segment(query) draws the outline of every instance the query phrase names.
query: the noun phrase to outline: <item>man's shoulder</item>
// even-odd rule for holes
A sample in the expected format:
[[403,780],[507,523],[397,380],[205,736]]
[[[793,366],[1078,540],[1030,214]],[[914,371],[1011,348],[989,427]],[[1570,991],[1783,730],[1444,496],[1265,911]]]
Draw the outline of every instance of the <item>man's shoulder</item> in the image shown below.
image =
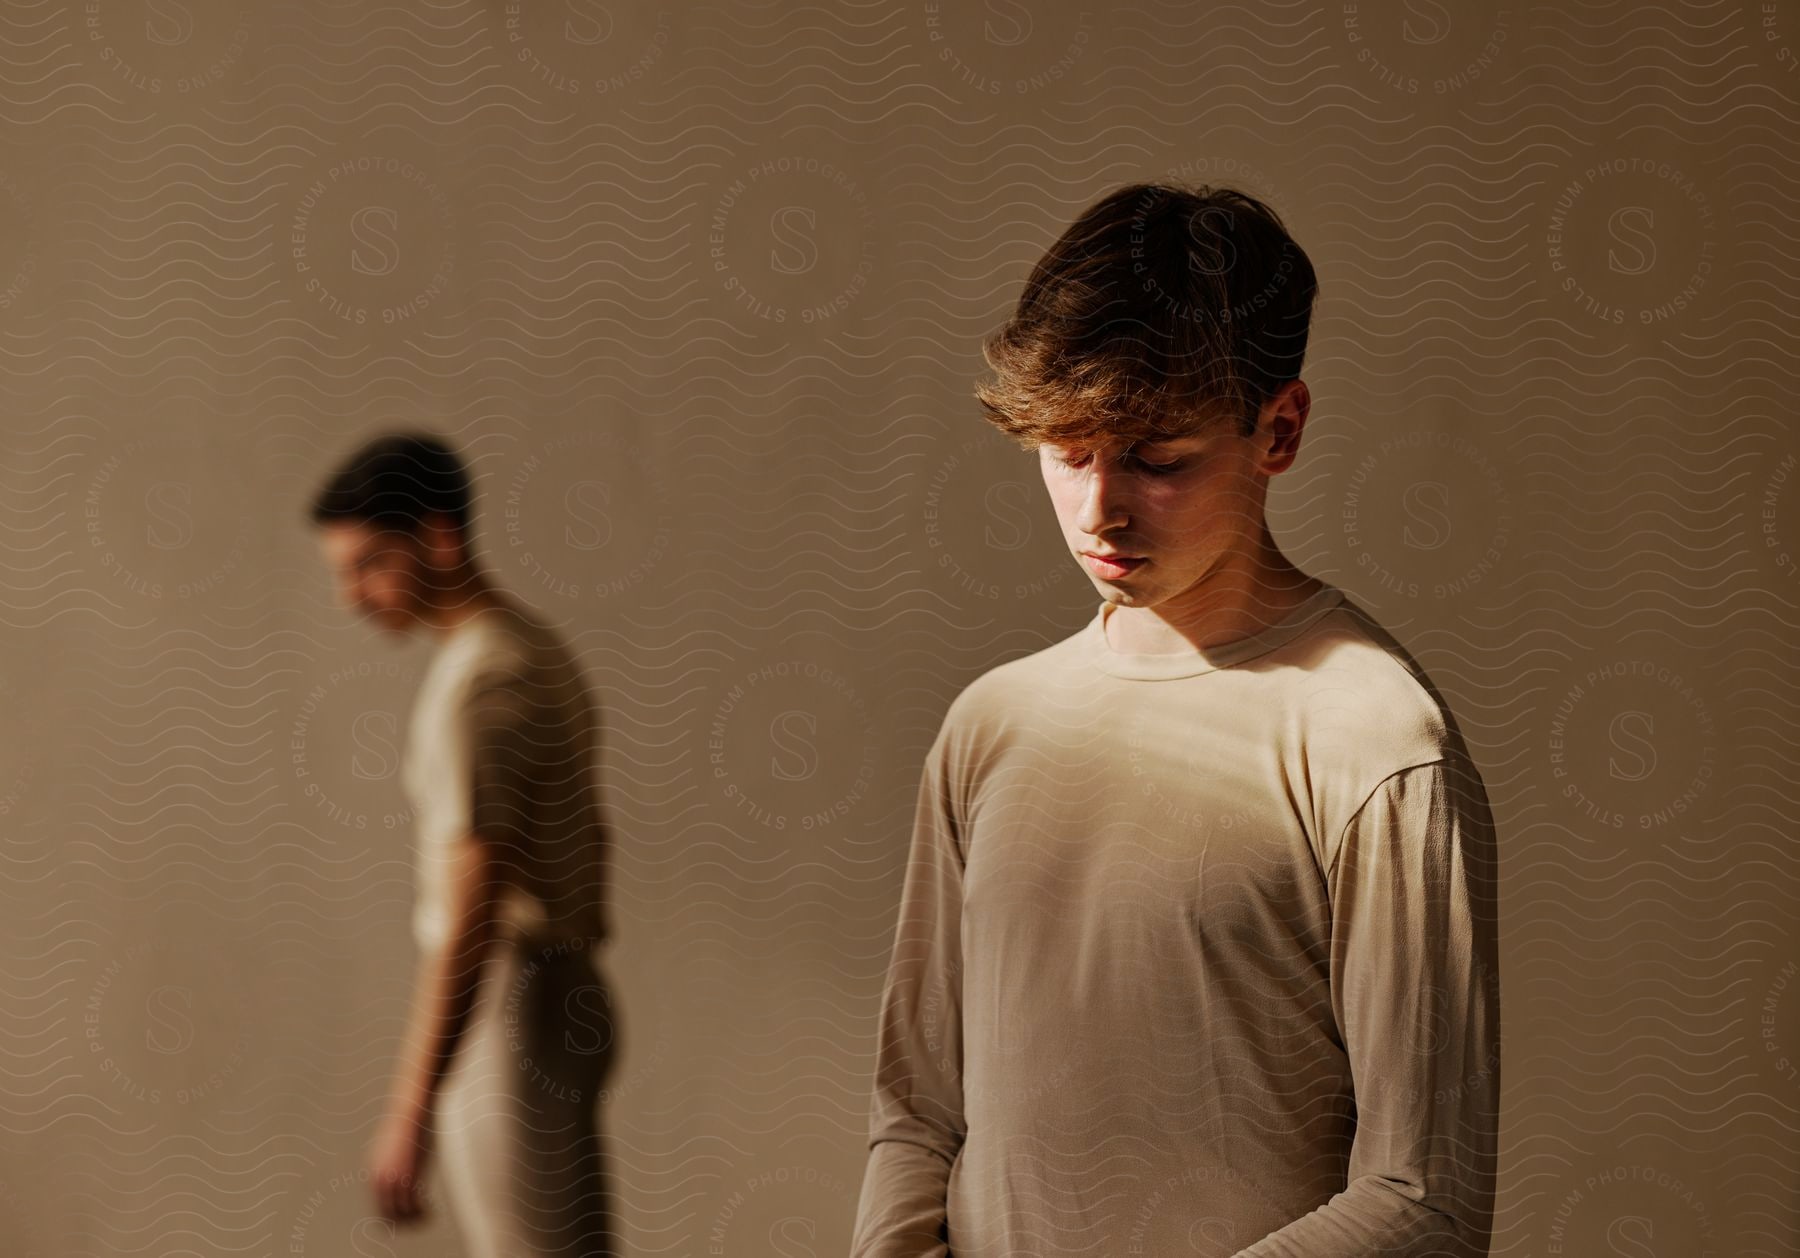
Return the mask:
[[1437,763],[1476,776],[1454,716],[1431,676],[1407,648],[1363,607],[1348,598],[1300,644],[1285,752],[1292,774],[1307,784],[1316,836],[1326,845],[1384,781],[1405,770]]
[[1363,747],[1394,760],[1395,770],[1451,753],[1455,739],[1454,719],[1434,681],[1417,659],[1378,621],[1348,597],[1294,648],[1294,711],[1302,732],[1313,745],[1336,742]]
[[487,712],[509,711],[522,713],[540,706],[544,653],[533,623],[502,608],[484,609],[461,624],[445,647],[440,665],[442,681],[437,692],[448,707],[465,712],[478,707]]
[[1071,668],[1079,665],[1076,651],[1083,631],[1078,631],[1042,647],[989,666],[965,684],[950,703],[944,718],[946,726],[970,725],[1027,711],[1048,694],[1054,694],[1069,680]]
[[531,679],[554,680],[558,673],[579,669],[572,651],[558,630],[535,612],[522,606],[504,605],[484,610],[468,622],[458,641],[465,667],[474,672],[510,674],[522,681]]
[[536,653],[531,644],[515,633],[484,618],[484,623],[470,626],[452,646],[454,670],[465,682],[491,684],[504,679],[521,683],[529,673]]

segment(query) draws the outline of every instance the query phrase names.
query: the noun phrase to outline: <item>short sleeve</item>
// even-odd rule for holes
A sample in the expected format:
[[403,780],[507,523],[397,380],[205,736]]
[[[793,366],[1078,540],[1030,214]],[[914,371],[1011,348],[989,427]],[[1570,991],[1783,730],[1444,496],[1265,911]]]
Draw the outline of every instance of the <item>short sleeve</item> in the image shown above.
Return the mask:
[[456,802],[464,812],[458,830],[509,846],[520,846],[528,839],[541,733],[532,719],[532,707],[525,677],[519,668],[503,660],[484,665],[473,672],[454,710],[456,759]]
[[1459,757],[1399,770],[1377,785],[1345,827],[1328,868],[1331,1002],[1353,1074],[1356,1127],[1344,1189],[1316,1209],[1239,1252],[1239,1258],[1417,1258],[1427,1255],[1476,1258],[1489,1252],[1495,1191],[1500,1075],[1500,1018],[1495,835],[1485,790],[1474,768]]

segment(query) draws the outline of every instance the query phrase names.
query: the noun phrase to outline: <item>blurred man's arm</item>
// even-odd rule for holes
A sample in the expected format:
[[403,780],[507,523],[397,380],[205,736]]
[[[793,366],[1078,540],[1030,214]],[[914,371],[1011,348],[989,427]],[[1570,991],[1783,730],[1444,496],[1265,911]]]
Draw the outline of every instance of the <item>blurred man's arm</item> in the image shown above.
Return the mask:
[[494,843],[472,835],[455,841],[449,876],[450,933],[443,947],[423,951],[416,967],[413,1002],[394,1086],[390,1093],[390,1111],[429,1115],[474,1005],[480,965],[496,935],[497,871],[503,857]]
[[960,929],[962,905],[963,860],[958,823],[946,769],[947,726],[941,728],[927,759],[918,795],[893,951],[882,1000],[870,1124],[870,1155],[863,1181],[851,1249],[852,1258],[944,1258],[947,1253],[947,1192],[951,1169],[963,1141]]
[[454,841],[448,891],[451,928],[444,945],[423,951],[417,966],[412,1001],[395,1077],[369,1160],[377,1207],[385,1217],[402,1222],[422,1215],[418,1183],[430,1140],[435,1101],[473,1011],[481,964],[494,937],[497,851],[491,842],[471,836]]
[[449,925],[440,944],[423,949],[416,970],[412,1002],[396,1073],[369,1161],[377,1206],[385,1216],[400,1221],[420,1217],[419,1178],[430,1144],[436,1101],[475,1007],[483,961],[498,934],[499,899],[528,831],[535,750],[529,702],[517,676],[503,666],[476,673],[454,711],[450,761],[440,767],[445,800],[455,804],[460,836],[450,842],[444,909]]
[[1489,1253],[1494,1202],[1500,1075],[1500,1019],[1495,838],[1485,793],[1474,771],[1444,759],[1396,772],[1379,785],[1347,826],[1328,875],[1332,912],[1330,990],[1354,1077],[1357,1125],[1345,1189],[1320,1206],[1239,1252],[1238,1258],[1475,1258]]

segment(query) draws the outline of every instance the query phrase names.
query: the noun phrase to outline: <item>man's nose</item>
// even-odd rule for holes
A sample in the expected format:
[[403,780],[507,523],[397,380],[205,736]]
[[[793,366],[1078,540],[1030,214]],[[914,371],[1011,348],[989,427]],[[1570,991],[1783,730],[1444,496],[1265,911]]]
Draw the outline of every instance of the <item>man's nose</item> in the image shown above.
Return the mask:
[[1095,456],[1090,460],[1076,522],[1077,527],[1084,533],[1096,535],[1105,528],[1120,526],[1128,520],[1130,481],[1128,474],[1122,473],[1110,460]]

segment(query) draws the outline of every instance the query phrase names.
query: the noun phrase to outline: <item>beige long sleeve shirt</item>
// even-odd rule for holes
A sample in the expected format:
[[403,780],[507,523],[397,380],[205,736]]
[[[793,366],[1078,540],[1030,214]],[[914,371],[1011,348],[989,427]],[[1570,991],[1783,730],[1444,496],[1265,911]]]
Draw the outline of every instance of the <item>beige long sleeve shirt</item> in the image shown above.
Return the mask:
[[867,1163],[852,1258],[1114,1255],[1293,1258],[1486,1254],[1492,1219],[1500,1075],[1495,836],[1484,788],[1446,709],[1416,661],[1358,605],[1330,585],[1265,633],[1190,655],[1132,655],[1111,648],[1099,612],[1081,632],[981,675],[953,701],[927,758],[881,1015]]

